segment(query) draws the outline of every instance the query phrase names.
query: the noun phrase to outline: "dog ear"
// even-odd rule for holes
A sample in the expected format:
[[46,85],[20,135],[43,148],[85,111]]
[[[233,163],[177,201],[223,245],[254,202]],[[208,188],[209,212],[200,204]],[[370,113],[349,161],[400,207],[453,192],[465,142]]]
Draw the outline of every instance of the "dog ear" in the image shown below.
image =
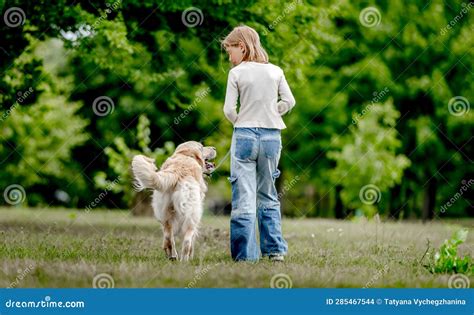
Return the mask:
[[195,157],[199,164],[203,167],[205,167],[205,163],[202,152],[198,150],[194,150],[197,151],[197,154],[195,154]]
[[193,158],[203,167],[205,166],[205,162],[201,151],[200,150],[195,148],[183,147],[176,153],[179,153]]

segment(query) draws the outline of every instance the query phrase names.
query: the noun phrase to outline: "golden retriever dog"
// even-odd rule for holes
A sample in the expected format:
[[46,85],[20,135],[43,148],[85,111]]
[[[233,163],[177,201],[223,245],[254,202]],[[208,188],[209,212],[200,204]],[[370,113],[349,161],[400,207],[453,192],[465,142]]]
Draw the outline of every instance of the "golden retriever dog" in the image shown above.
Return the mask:
[[203,174],[210,174],[214,169],[214,164],[210,161],[216,158],[216,149],[212,147],[204,147],[200,142],[190,141],[179,145],[171,157],[166,160],[158,171],[155,165],[154,160],[142,155],[135,156],[132,161],[132,171],[135,179],[134,186],[136,190],[153,189],[152,204],[155,216],[161,223],[163,228],[163,248],[168,258],[177,261],[178,257],[174,239],[175,235],[183,235],[183,241],[180,259],[186,261],[193,257],[194,243],[203,211],[203,202],[207,189],[207,185]]

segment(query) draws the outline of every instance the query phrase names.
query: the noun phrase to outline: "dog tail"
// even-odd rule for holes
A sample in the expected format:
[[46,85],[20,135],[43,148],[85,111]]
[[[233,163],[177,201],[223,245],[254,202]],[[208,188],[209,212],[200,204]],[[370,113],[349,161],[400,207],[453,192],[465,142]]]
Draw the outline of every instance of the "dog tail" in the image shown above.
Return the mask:
[[138,155],[133,158],[132,163],[132,170],[135,180],[133,186],[136,191],[141,191],[147,188],[162,191],[166,191],[177,184],[178,179],[175,174],[169,173],[162,171],[158,171],[154,163],[154,160],[142,155]]

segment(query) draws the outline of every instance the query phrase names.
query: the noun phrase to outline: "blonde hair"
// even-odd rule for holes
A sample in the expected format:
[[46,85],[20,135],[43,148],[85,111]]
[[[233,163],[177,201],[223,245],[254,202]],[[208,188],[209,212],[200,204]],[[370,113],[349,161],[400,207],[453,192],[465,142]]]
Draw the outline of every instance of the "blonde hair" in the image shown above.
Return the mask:
[[234,28],[222,41],[222,46],[224,49],[230,46],[238,46],[241,41],[244,45],[244,55],[242,61],[253,61],[261,63],[268,63],[268,55],[260,43],[260,39],[258,33],[254,29],[246,25],[242,25]]

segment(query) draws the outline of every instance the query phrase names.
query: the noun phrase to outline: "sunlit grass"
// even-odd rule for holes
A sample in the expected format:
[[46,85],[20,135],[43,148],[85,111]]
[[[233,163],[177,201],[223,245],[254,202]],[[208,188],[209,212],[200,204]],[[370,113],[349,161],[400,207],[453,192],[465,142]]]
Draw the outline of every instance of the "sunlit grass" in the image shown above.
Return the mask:
[[228,217],[205,216],[197,244],[195,259],[190,263],[169,262],[161,249],[161,230],[158,222],[152,218],[137,218],[124,211],[101,211],[89,212],[74,210],[50,209],[8,209],[0,209],[0,287],[92,287],[93,278],[98,274],[105,273],[112,275],[116,287],[269,287],[273,276],[280,273],[288,275],[293,287],[447,287],[449,274],[431,274],[423,266],[430,257],[424,257],[428,238],[433,247],[437,247],[457,229],[463,225],[471,231],[465,244],[460,247],[460,252],[473,254],[473,220],[448,221],[425,224],[417,222],[389,222],[381,223],[362,221],[357,222],[322,219],[283,219],[284,235],[289,244],[289,255],[284,263],[274,264],[264,259],[256,264],[231,262],[229,247],[229,221]]

